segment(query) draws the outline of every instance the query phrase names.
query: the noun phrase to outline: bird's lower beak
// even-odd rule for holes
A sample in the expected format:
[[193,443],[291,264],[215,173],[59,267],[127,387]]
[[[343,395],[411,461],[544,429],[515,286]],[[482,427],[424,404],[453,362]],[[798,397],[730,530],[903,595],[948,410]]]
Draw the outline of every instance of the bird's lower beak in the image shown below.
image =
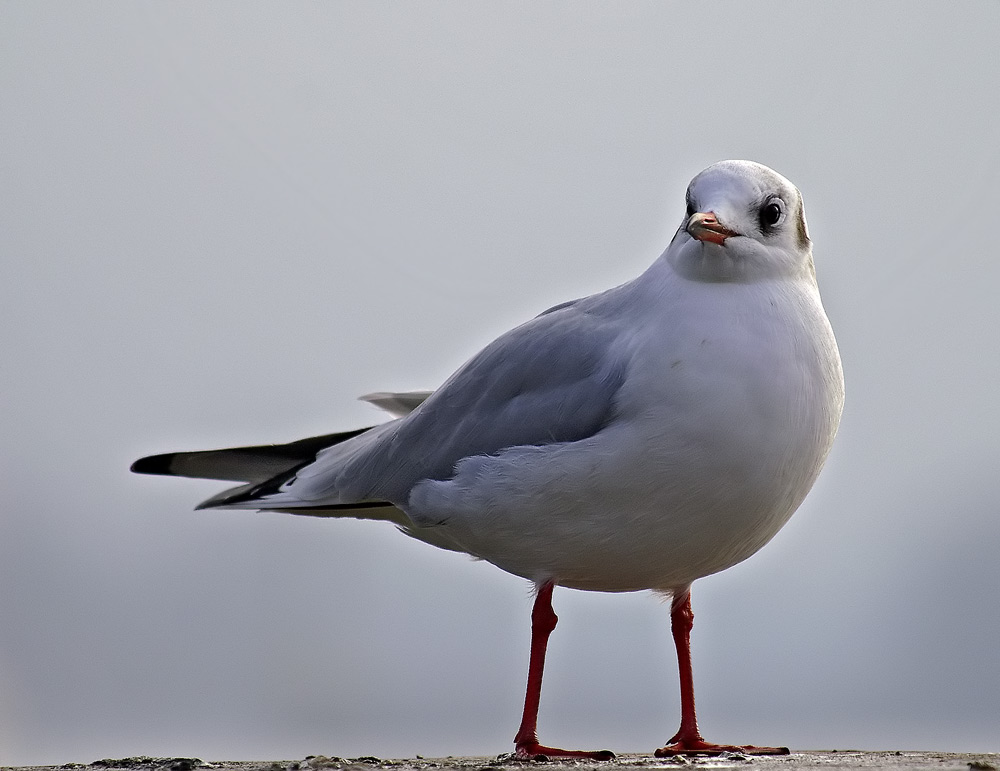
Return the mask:
[[738,234],[721,225],[713,212],[697,212],[690,217],[686,225],[687,232],[695,239],[721,245],[727,238]]

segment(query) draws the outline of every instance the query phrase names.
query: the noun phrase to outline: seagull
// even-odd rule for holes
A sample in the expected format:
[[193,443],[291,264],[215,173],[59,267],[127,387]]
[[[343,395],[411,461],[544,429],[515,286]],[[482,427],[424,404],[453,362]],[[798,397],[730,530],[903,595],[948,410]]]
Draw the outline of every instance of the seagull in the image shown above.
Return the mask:
[[394,416],[380,425],[281,444],[153,455],[134,462],[132,472],[241,482],[201,503],[198,508],[268,510],[300,515],[386,520],[410,537],[485,561],[534,583],[528,679],[522,719],[514,740],[516,757],[615,758],[609,750],[565,750],[540,744],[536,728],[546,646],[557,621],[551,602],[555,586],[606,593],[651,590],[670,599],[670,617],[680,676],[681,727],[655,755],[788,754],[788,748],[709,743],[697,725],[690,648],[692,582],[750,558],[776,534],[806,497],[826,460],[839,425],[845,391],[838,347],[820,298],[801,194],[793,184],[766,165],[731,159],[709,166],[690,182],[681,224],[663,254],[640,276],[613,289],[555,306],[501,336],[467,362],[434,392],[379,393],[361,397]]

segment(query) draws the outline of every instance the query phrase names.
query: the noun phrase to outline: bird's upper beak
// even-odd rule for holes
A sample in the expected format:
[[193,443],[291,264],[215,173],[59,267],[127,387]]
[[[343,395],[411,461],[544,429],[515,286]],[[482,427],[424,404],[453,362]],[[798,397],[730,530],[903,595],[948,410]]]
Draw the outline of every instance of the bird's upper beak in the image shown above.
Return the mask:
[[697,212],[690,217],[686,225],[687,232],[696,240],[722,245],[726,238],[739,234],[722,226],[714,212]]

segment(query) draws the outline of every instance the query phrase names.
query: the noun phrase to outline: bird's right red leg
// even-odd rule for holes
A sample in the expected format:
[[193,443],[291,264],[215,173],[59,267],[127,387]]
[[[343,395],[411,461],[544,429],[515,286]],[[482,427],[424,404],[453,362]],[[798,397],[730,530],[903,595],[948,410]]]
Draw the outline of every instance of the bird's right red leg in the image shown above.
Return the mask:
[[678,731],[665,746],[658,749],[654,753],[656,757],[689,756],[716,756],[727,752],[754,755],[788,755],[788,747],[765,747],[750,745],[725,745],[706,742],[699,732],[696,715],[690,645],[690,636],[694,617],[692,612],[689,588],[674,597],[671,607],[672,634],[677,652],[680,681],[681,705],[681,724]]
[[551,606],[551,598],[555,583],[549,581],[539,587],[532,610],[532,631],[527,688],[521,725],[515,737],[515,755],[520,758],[531,759],[542,757],[575,757],[596,760],[613,760],[616,756],[608,750],[592,751],[565,750],[541,745],[537,737],[537,717],[546,649],[549,636],[555,627],[558,619]]

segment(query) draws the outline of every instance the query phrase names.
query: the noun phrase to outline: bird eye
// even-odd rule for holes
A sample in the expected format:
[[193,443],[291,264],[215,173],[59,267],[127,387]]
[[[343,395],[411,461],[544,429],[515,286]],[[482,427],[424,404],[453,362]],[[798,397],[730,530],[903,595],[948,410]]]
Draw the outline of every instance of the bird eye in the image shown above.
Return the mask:
[[686,204],[687,206],[686,211],[686,215],[688,219],[696,212],[695,207],[692,199],[688,196],[686,200]]
[[771,198],[765,202],[759,211],[759,216],[761,228],[763,232],[768,232],[774,229],[783,221],[785,214],[785,207],[783,201],[779,198]]

